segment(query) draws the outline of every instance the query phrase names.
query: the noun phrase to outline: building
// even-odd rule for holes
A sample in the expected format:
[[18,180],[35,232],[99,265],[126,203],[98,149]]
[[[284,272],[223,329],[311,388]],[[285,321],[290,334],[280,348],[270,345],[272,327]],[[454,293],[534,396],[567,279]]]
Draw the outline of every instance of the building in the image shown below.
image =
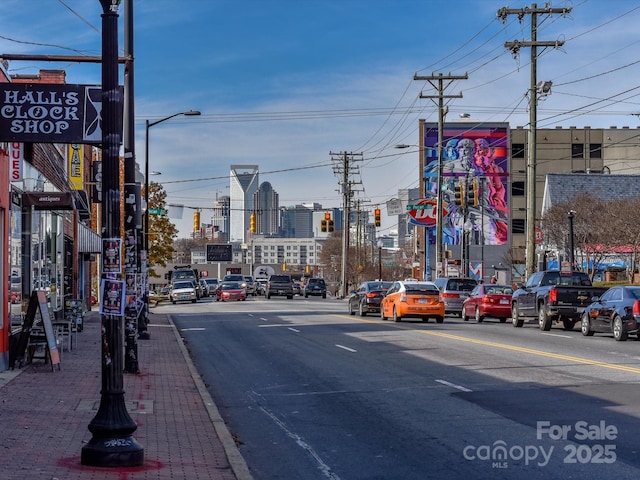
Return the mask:
[[259,184],[259,170],[257,165],[231,165],[230,178],[230,224],[229,237],[231,242],[245,242],[250,222],[250,216],[254,209],[254,194],[257,192]]
[[269,182],[263,182],[260,186],[257,192],[254,193],[254,212],[256,215],[256,233],[263,235],[278,235],[280,230],[280,220],[279,197],[278,193],[274,190]]

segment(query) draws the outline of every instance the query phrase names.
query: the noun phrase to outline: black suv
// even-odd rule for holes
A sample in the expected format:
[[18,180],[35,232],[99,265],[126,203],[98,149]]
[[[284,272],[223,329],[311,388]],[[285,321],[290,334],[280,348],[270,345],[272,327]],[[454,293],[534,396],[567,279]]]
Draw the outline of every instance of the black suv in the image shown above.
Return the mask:
[[265,290],[265,295],[268,300],[272,296],[285,296],[289,299],[293,299],[294,295],[293,282],[291,275],[286,275],[274,274],[269,277]]
[[309,295],[322,296],[322,298],[326,298],[327,294],[326,289],[326,285],[324,279],[320,278],[312,278],[307,281],[304,287],[304,297],[308,298]]

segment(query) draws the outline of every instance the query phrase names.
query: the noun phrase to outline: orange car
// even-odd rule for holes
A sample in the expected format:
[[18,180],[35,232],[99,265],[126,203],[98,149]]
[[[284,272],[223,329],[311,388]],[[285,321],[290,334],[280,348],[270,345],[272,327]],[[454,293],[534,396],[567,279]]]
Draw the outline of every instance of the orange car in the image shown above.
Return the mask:
[[396,322],[400,321],[404,318],[421,318],[424,323],[428,321],[430,317],[435,319],[437,323],[443,323],[445,312],[445,306],[439,290],[435,284],[431,282],[418,282],[396,281],[387,291],[381,302],[381,319],[384,320],[391,318]]

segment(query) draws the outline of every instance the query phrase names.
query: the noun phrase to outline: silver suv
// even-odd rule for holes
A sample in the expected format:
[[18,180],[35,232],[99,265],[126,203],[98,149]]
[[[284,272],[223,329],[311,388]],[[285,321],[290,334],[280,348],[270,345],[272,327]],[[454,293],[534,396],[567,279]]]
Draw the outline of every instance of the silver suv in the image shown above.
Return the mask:
[[444,278],[439,278],[434,281],[441,293],[441,296],[445,304],[445,314],[450,313],[456,314],[461,317],[462,315],[462,306],[464,301],[470,296],[470,292],[477,286],[478,282],[472,278],[456,278],[442,277]]

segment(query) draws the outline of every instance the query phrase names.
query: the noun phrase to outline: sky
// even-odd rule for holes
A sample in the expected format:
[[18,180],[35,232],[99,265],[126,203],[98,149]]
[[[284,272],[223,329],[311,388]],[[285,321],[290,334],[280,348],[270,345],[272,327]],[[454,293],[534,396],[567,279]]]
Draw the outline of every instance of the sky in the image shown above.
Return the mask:
[[[197,109],[202,115],[190,117],[180,115],[149,128],[149,171],[161,173],[149,179],[163,183],[169,204],[184,205],[182,219],[173,218],[182,239],[192,231],[194,209],[201,209],[201,222],[209,223],[214,199],[229,194],[230,165],[258,165],[260,183],[268,181],[278,193],[281,206],[318,202],[325,208],[341,207],[342,200],[334,153],[360,153],[352,174],[354,197],[365,208],[382,208],[381,236],[395,231],[397,217],[386,215],[386,201],[397,197],[398,189],[416,188],[420,180],[417,147],[399,149],[395,146],[418,144],[418,121],[438,122],[438,111],[433,99],[419,97],[437,94],[431,83],[414,79],[414,75],[465,75],[469,78],[448,83],[445,93],[462,97],[447,99],[447,121],[455,121],[463,114],[482,122],[508,122],[512,128],[529,125],[530,48],[524,47],[515,55],[504,43],[531,40],[530,15],[497,17],[502,1],[483,0],[133,0],[136,157],[144,173],[146,121],[154,122],[176,113]],[[561,41],[559,48],[538,48],[537,80],[553,82],[551,94],[538,102],[537,127],[637,128],[640,124],[640,34],[640,1],[557,0],[551,8],[572,7],[568,14],[538,15],[538,41]],[[3,0],[0,9],[0,54],[101,55],[102,6],[98,0]],[[11,60],[9,74],[36,74],[42,69],[64,69],[69,84],[100,84],[100,64]],[[125,2],[119,6],[120,49],[123,45]],[[508,8],[521,9],[532,4],[511,2]]]

